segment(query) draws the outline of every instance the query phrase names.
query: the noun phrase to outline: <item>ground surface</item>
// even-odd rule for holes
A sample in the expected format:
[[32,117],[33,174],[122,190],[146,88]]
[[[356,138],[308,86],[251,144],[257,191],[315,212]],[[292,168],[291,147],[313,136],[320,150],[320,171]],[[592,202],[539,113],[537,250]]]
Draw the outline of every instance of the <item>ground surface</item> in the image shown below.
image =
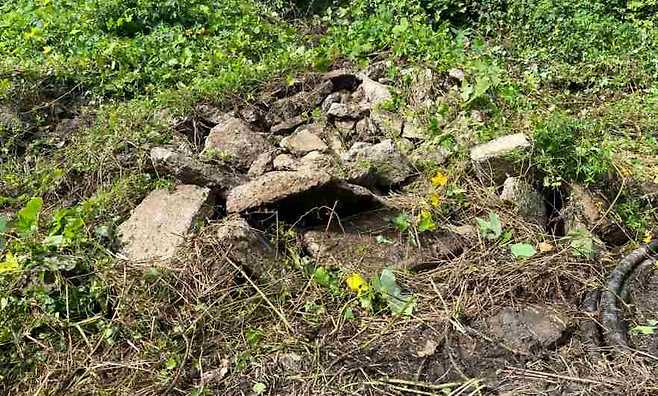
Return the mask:
[[[223,395],[297,395],[658,394],[658,274],[655,259],[658,189],[656,10],[654,2],[552,1],[412,1],[298,2],[293,6],[276,1],[226,0],[103,2],[22,0],[0,5],[0,389],[2,394]],[[628,256],[646,242],[649,248]]]

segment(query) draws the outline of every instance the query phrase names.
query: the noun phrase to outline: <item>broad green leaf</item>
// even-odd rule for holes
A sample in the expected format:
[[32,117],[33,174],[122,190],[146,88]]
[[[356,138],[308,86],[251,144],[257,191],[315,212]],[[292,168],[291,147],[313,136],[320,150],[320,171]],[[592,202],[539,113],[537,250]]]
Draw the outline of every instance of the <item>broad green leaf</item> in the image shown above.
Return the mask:
[[502,226],[499,218],[497,214],[493,212],[490,212],[488,221],[480,218],[475,217],[482,235],[485,239],[494,240],[499,238],[502,234]]
[[170,356],[165,362],[165,368],[168,370],[173,370],[177,365],[177,361],[175,357],[174,356]]
[[535,249],[532,245],[525,243],[518,243],[510,246],[511,252],[515,258],[528,258],[533,256],[537,253]]
[[632,328],[631,327],[631,332],[635,334],[647,335],[651,335],[655,334],[657,328],[658,322],[658,321],[654,320],[648,320],[646,325],[639,325]]
[[326,268],[321,266],[316,268],[313,275],[313,279],[320,285],[325,287],[329,287],[331,284],[331,277],[329,273],[326,269]]
[[379,277],[373,284],[373,288],[378,291],[387,304],[391,312],[396,315],[412,315],[416,302],[415,296],[411,294],[403,293],[401,289],[397,284],[394,273],[389,269],[384,269]]
[[42,199],[39,197],[34,197],[27,203],[25,207],[20,210],[17,214],[17,218],[16,225],[17,231],[22,234],[28,234],[37,230],[38,224],[38,219],[40,211],[42,207],[43,203]]
[[403,232],[407,230],[408,230],[411,225],[411,220],[408,214],[404,213],[400,213],[399,215],[392,219],[392,221],[395,226],[399,231]]

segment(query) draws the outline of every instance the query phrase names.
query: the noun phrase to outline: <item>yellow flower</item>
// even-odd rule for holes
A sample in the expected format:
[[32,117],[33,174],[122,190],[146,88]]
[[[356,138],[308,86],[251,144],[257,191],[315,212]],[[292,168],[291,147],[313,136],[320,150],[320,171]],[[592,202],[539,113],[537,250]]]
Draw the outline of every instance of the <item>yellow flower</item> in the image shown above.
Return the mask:
[[651,232],[649,231],[645,231],[643,239],[643,242],[646,244],[650,243],[653,238],[653,236]]
[[433,193],[430,197],[430,202],[431,206],[436,208],[440,206],[441,204],[441,196],[437,193]]
[[357,273],[353,273],[347,277],[346,282],[347,285],[350,290],[359,294],[368,291],[370,287],[368,283],[361,275]]
[[434,177],[432,177],[431,181],[432,185],[433,185],[437,187],[444,186],[447,184],[448,180],[448,176],[443,173],[442,171],[438,171]]

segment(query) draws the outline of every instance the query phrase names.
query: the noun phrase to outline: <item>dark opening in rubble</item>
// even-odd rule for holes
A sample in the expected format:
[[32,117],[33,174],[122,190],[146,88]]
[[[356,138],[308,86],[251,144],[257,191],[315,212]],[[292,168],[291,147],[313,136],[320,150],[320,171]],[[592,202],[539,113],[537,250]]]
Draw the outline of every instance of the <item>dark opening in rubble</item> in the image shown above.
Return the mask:
[[548,218],[546,227],[548,232],[552,235],[559,238],[565,236],[565,222],[561,213],[565,199],[565,192],[556,187],[547,188],[545,187],[542,191],[547,210]]

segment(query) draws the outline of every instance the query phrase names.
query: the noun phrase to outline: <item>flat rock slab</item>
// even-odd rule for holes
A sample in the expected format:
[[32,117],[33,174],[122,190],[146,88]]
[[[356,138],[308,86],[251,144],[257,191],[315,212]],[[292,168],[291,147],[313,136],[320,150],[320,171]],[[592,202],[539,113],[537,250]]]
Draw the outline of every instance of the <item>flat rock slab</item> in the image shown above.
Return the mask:
[[163,189],[154,190],[135,208],[129,219],[119,226],[118,231],[123,247],[122,254],[132,261],[155,260],[162,260],[172,257],[178,248],[184,242],[186,234],[190,231],[196,220],[202,218],[209,213],[209,189],[191,185],[179,185],[173,192]]
[[355,143],[347,152],[341,155],[341,159],[347,170],[348,176],[348,181],[355,184],[363,185],[369,187],[381,187],[388,188],[402,182],[415,172],[408,159],[401,154],[399,150],[395,147],[392,141],[387,139],[377,144],[373,144],[362,142]]
[[475,146],[470,151],[470,156],[473,161],[481,161],[506,155],[517,149],[527,148],[532,145],[525,134],[520,133],[518,134],[509,135],[498,138],[486,143]]
[[440,264],[441,260],[449,260],[461,254],[464,248],[464,239],[454,234],[446,232],[427,232],[419,235],[421,242],[419,246],[409,240],[405,233],[400,233],[391,221],[399,212],[388,208],[360,214],[347,219],[342,219],[340,225],[335,224],[327,230],[326,226],[304,232],[303,237],[304,245],[311,256],[321,265],[339,268],[346,271],[357,272],[365,276],[372,276],[387,267],[396,269],[415,270],[428,270]]
[[313,125],[311,126],[301,127],[293,134],[282,139],[280,143],[281,147],[296,155],[303,155],[313,151],[318,151],[322,152],[328,150],[328,146],[324,142],[319,136],[322,132],[321,127]]
[[306,191],[326,185],[332,181],[332,176],[325,172],[316,170],[302,170],[298,171],[277,171],[267,173],[247,183],[237,187],[229,192],[226,205],[228,212],[233,213],[241,212],[272,204],[278,201]]
[[507,345],[519,351],[533,353],[543,349],[557,347],[568,335],[568,330],[570,326],[570,319],[563,313],[546,305],[528,305],[517,308],[506,307],[496,315],[487,319],[488,330],[497,337],[505,341]]

